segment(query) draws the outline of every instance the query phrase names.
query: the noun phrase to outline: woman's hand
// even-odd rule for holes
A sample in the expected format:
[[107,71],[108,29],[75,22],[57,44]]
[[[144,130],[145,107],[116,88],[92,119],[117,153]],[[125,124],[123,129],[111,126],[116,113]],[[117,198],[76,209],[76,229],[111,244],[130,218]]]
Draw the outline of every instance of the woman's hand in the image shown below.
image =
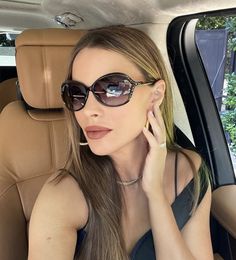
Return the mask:
[[164,194],[163,187],[163,178],[165,166],[167,152],[166,145],[166,133],[164,121],[162,117],[161,112],[159,106],[154,106],[154,112],[149,110],[148,115],[148,119],[152,128],[153,132],[152,134],[147,128],[143,128],[143,132],[148,142],[149,146],[149,150],[146,159],[143,171],[142,186],[148,198],[159,196],[160,194]]

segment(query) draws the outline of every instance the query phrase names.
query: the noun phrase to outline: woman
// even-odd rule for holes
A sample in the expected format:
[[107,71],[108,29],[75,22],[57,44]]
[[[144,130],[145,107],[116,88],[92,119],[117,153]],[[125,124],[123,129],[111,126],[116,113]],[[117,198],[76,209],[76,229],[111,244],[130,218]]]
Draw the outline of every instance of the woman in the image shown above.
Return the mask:
[[121,26],[114,26],[90,31],[80,40],[73,53],[69,69],[68,78],[62,85],[62,97],[65,103],[70,145],[71,150],[65,168],[55,177],[50,178],[41,191],[34,208],[30,223],[29,259],[74,259],[112,260],[135,259],[158,259],[213,259],[209,227],[209,218],[211,199],[211,189],[206,168],[197,152],[184,149],[174,143],[173,130],[172,95],[165,67],[157,48],[150,38],[141,31]]

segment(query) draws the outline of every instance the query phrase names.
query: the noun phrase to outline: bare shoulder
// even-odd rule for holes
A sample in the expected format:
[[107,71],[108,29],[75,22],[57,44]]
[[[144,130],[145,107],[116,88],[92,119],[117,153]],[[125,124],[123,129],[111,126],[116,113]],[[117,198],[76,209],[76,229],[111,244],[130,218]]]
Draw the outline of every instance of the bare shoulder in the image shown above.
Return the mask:
[[179,188],[182,189],[191,181],[194,176],[194,171],[197,172],[201,166],[202,160],[201,156],[196,152],[191,150],[186,149],[182,149],[181,152],[178,153],[178,182],[180,185],[178,186],[182,186]]
[[72,176],[67,175],[57,184],[49,181],[53,178],[49,178],[43,187],[39,194],[33,209],[30,221],[29,230],[29,260],[42,260],[56,259],[60,260],[73,259],[77,238],[77,230],[81,228],[86,224],[88,216],[88,208],[84,196],[77,183]]
[[53,217],[54,213],[57,217],[57,221],[65,222],[78,229],[82,227],[86,223],[88,215],[88,209],[86,201],[82,192],[77,182],[72,176],[68,174],[57,183],[52,182],[55,176],[54,174],[47,180],[39,194],[34,207],[33,214],[35,211],[40,214],[44,214],[46,212],[43,210],[47,210],[47,214],[51,213]]
[[188,158],[190,159],[193,164],[193,165],[196,169],[197,170],[198,170],[201,164],[202,160],[201,156],[196,152],[192,150],[185,149],[181,149],[181,152],[183,153],[179,153],[180,155],[180,159],[184,167],[185,166],[190,166],[191,163],[189,162]]

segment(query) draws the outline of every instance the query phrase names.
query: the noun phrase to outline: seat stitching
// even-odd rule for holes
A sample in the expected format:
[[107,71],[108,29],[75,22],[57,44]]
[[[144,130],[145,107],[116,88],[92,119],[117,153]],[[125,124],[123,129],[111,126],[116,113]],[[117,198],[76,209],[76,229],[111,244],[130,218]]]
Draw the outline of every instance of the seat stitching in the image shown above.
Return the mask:
[[16,187],[21,204],[20,202],[21,206],[21,208],[24,216],[25,218],[25,220],[27,223],[26,218],[25,210],[22,197],[20,192],[19,189],[18,185],[17,184],[19,183],[16,183]]
[[43,65],[43,69],[44,85],[43,83],[44,87],[45,97],[46,103],[46,107],[49,107],[49,99],[47,85],[48,87],[48,77],[47,66],[46,51],[46,47],[42,47],[42,55]]
[[2,198],[12,187],[16,185],[16,183],[14,183],[10,185],[3,190],[0,194],[0,198]]
[[[14,187],[12,186],[15,186],[18,194],[21,206],[22,214],[25,220],[25,224],[27,224],[25,213],[23,207],[22,201],[19,190],[15,182],[14,184],[10,185],[6,191],[8,191],[12,188]],[[6,194],[5,193],[0,195],[0,199],[4,197],[2,196]],[[27,236],[27,233],[26,234]]]
[[11,187],[20,183],[21,183],[32,180],[33,179],[34,179],[45,176],[49,175],[49,176],[53,173],[46,173],[48,174],[44,174],[35,176],[19,181],[17,181],[5,188],[0,194],[0,198],[4,195],[5,195],[6,192],[10,189],[11,189]]
[[51,157],[52,167],[52,171],[55,171],[56,165],[55,167],[56,163],[55,160],[56,158],[55,153],[55,149],[54,134],[53,135],[54,130],[53,126],[53,122],[51,122],[53,121],[49,122],[49,135],[50,141]]

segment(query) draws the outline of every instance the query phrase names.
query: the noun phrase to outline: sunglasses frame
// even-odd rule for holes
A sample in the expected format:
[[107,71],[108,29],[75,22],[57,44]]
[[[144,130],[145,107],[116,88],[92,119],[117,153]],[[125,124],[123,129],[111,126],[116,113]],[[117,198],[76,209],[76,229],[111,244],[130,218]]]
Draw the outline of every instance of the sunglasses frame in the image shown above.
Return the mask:
[[[63,100],[66,107],[71,111],[78,111],[84,108],[85,105],[89,96],[89,92],[92,92],[94,96],[98,102],[105,106],[112,107],[118,107],[127,104],[130,100],[136,86],[147,85],[152,85],[159,80],[154,80],[151,82],[134,81],[133,79],[132,79],[127,75],[123,73],[115,72],[117,73],[112,73],[106,74],[98,78],[91,86],[87,86],[81,82],[73,80],[67,80],[62,83],[61,90],[61,94],[62,100]],[[131,87],[130,87],[127,101],[121,104],[117,105],[109,105],[103,102],[101,98],[97,95],[95,89],[95,85],[98,81],[108,77],[110,76],[121,76],[123,77],[131,83]],[[86,93],[86,94],[84,102],[82,107],[76,110],[66,102],[64,97],[65,93],[70,86],[72,82],[76,87],[79,83],[80,84],[85,87]]]

